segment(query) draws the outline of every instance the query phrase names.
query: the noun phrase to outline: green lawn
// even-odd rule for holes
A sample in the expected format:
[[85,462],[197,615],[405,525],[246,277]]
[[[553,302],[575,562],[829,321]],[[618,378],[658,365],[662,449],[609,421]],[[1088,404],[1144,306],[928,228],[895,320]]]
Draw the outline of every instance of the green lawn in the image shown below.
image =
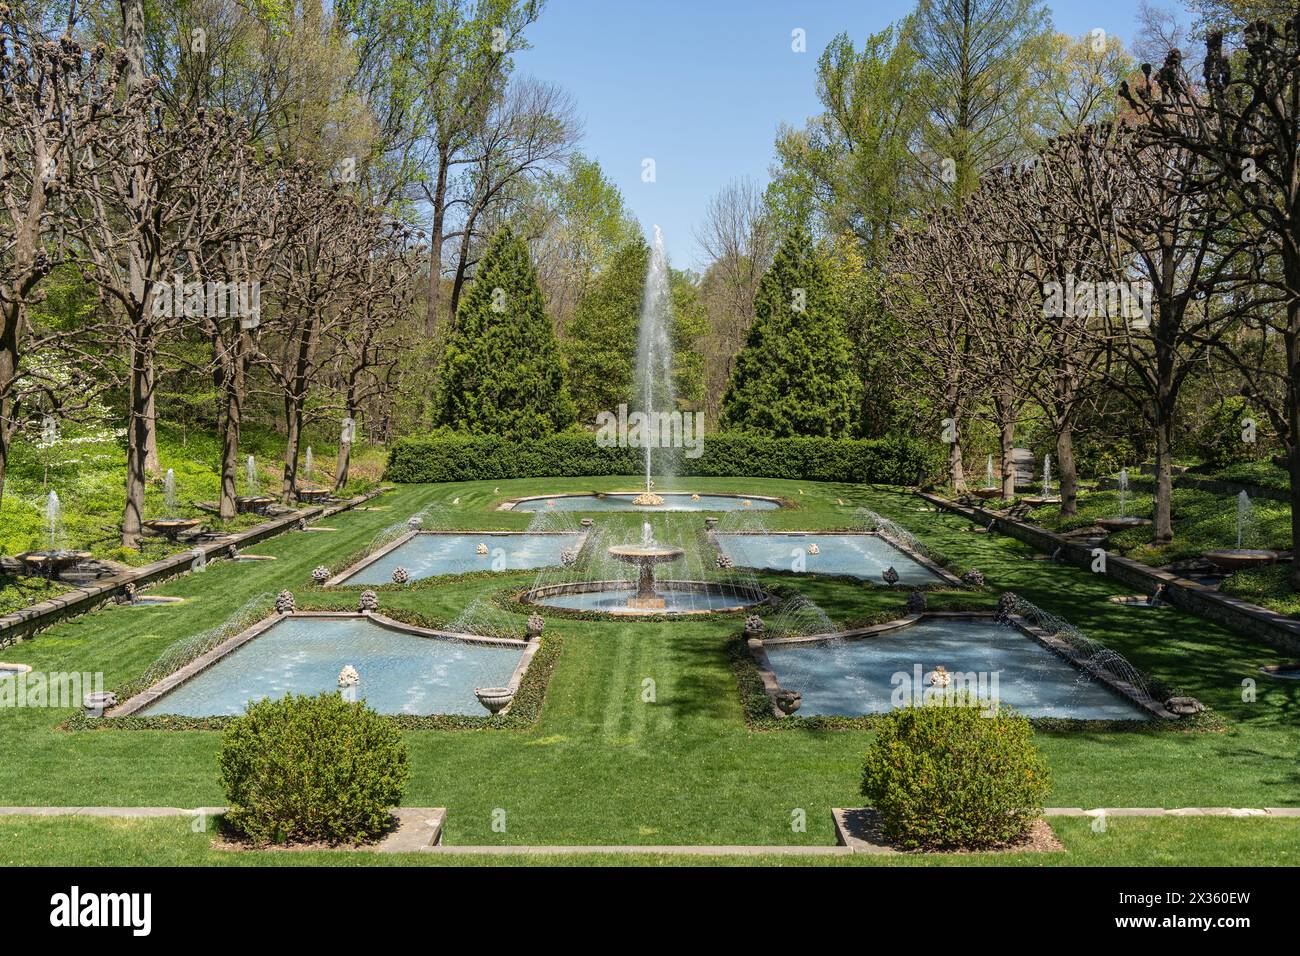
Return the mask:
[[[746,726],[724,646],[740,625],[737,616],[685,621],[579,621],[553,615],[547,625],[565,640],[540,722],[528,731],[410,732],[413,773],[407,805],[448,807],[446,841],[461,844],[829,844],[833,839],[829,807],[858,805],[857,785],[868,731],[751,731]],[[1065,617],[1157,679],[1203,700],[1223,718],[1223,732],[1040,732],[1037,739],[1054,772],[1053,806],[1283,806],[1300,804],[1296,717],[1300,688],[1260,678],[1255,701],[1243,701],[1243,681],[1282,657],[1270,649],[1173,609],[1143,612],[1106,601],[1123,589],[1086,571],[1033,561],[1025,545],[974,531],[959,518],[931,512],[918,499],[888,489],[754,479],[691,479],[689,490],[781,495],[798,507],[763,516],[771,528],[832,528],[854,523],[854,506],[869,506],[910,528],[962,570],[978,566],[995,592],[1009,589]],[[221,562],[159,590],[191,599],[173,608],[110,609],[62,624],[3,654],[43,670],[104,670],[109,687],[137,678],[172,642],[221,622],[249,600],[288,587],[305,593],[312,567],[355,553],[381,529],[435,503],[443,526],[482,530],[525,528],[531,516],[492,510],[504,496],[635,487],[634,478],[589,478],[408,486],[374,500],[375,508],[329,519],[338,532],[290,533],[257,547],[279,561],[236,564]],[[73,733],[57,729],[69,711],[0,710],[0,805],[210,805],[223,803],[215,772],[216,733],[109,730]],[[1076,862],[1253,862],[1296,853],[1300,828],[1276,821],[1125,821],[1100,836],[1070,820],[1058,823]],[[47,844],[53,861],[74,861],[82,851],[103,862],[224,862],[181,822],[134,823],[0,820],[0,832],[28,833],[23,841],[0,840],[0,856],[32,862]],[[384,606],[451,621],[472,599],[534,580],[528,573],[459,580],[381,595]],[[798,585],[839,623],[902,606],[905,594],[839,581],[803,579]],[[244,854],[242,860],[307,862],[297,854]],[[806,810],[807,832],[791,832],[792,812]],[[655,681],[656,701],[641,702],[645,678]],[[493,811],[505,810],[506,832],[492,830]],[[330,861],[362,863],[364,854],[337,854]],[[601,522],[640,520],[604,515]],[[86,827],[84,841],[66,835]]]

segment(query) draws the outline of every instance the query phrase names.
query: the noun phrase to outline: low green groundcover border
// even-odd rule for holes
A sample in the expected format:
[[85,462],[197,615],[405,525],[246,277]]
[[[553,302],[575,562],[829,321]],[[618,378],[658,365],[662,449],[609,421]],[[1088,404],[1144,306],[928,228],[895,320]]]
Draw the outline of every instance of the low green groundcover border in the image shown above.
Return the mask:
[[[533,726],[540,717],[547,689],[562,647],[562,640],[557,634],[544,634],[506,714],[478,716],[452,715],[382,715],[403,730],[521,730]],[[194,717],[174,715],[102,717],[97,718],[78,713],[62,724],[61,729],[72,731],[117,730],[221,730],[235,717],[231,716]],[[435,629],[445,628],[445,623],[432,621],[417,613],[406,611],[385,613],[393,619],[414,626]]]
[[[869,730],[885,715],[881,714],[854,716],[825,715],[776,717],[772,712],[772,700],[767,694],[756,663],[748,648],[744,633],[734,636],[727,642],[727,654],[737,681],[738,690],[747,726],[756,731],[821,730]],[[1224,720],[1207,708],[1199,714],[1174,720],[1091,720],[1085,719],[1032,717],[1027,719],[1036,729],[1045,731],[1162,733],[1175,732],[1216,731],[1224,729]]]

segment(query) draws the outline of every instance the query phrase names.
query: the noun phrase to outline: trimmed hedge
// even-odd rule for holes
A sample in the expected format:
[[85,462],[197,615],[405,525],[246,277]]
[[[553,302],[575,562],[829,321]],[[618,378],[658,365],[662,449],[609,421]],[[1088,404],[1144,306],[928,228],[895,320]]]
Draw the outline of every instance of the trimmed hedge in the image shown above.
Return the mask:
[[1023,837],[1040,813],[1051,783],[1046,765],[1033,746],[1031,725],[1024,717],[1001,710],[988,717],[980,705],[957,699],[894,710],[878,724],[875,738],[867,754],[861,790],[879,813],[884,835],[905,849],[982,849],[1010,844]]
[[[671,473],[681,477],[760,477],[814,481],[913,485],[923,473],[934,468],[937,450],[907,438],[864,439],[772,438],[743,434],[717,434],[704,437],[702,455],[690,459],[680,452],[672,456]],[[595,434],[574,431],[521,442],[500,436],[438,435],[402,438],[391,448],[385,479],[393,482],[424,483],[527,478],[643,474],[644,460],[642,449],[598,446]]]
[[295,842],[359,843],[379,837],[389,825],[391,808],[400,805],[410,774],[407,751],[398,729],[362,703],[345,701],[338,693],[324,693],[317,696],[294,695],[250,703],[245,714],[232,722],[224,733],[218,759],[220,778],[230,804],[225,821],[256,844]]

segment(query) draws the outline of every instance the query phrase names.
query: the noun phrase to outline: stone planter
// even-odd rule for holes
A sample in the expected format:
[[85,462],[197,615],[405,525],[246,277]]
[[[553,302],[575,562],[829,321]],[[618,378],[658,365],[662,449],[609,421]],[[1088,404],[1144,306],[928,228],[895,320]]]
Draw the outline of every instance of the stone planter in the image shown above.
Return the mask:
[[493,715],[497,714],[509,705],[513,697],[514,692],[508,688],[475,688],[475,695],[479,702]]

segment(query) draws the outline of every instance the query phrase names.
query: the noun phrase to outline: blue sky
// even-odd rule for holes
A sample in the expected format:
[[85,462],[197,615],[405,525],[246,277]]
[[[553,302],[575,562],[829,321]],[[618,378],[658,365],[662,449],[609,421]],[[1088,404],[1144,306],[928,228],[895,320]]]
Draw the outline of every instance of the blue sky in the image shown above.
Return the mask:
[[[837,32],[847,31],[856,41],[907,14],[914,6],[913,0],[550,0],[528,36],[533,48],[518,55],[517,70],[561,85],[573,95],[585,124],[584,152],[597,159],[649,233],[652,224],[660,224],[672,262],[678,268],[703,266],[692,230],[709,198],[731,179],[748,176],[766,184],[775,133],[782,120],[797,126],[816,111],[815,68],[820,51]],[[1137,4],[1132,0],[1049,3],[1057,30],[1079,36],[1099,26],[1128,43],[1134,33]],[[806,30],[807,53],[791,51],[791,30]],[[656,182],[641,182],[642,159],[655,159]]]

